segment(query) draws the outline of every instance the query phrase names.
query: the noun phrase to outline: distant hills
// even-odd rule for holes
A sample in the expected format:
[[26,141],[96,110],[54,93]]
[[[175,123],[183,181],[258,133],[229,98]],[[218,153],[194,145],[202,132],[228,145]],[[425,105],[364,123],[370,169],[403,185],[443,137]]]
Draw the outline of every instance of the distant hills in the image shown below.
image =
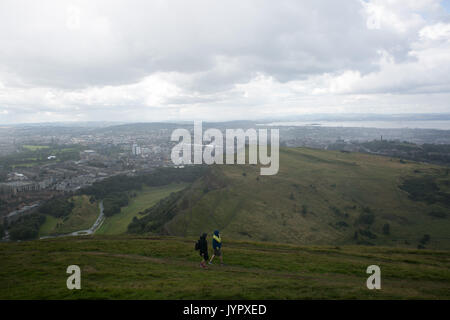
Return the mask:
[[[212,122],[204,121],[214,124],[222,124],[245,123],[243,124],[279,121],[415,121],[444,120],[450,120],[450,113],[415,113],[393,114],[359,113],[337,113],[335,114],[326,113],[322,114],[306,114],[279,116],[263,117],[252,120],[241,119],[237,120],[217,121]],[[55,122],[27,123],[16,123],[12,124],[8,123],[1,124],[2,126],[13,127],[28,127],[32,128],[47,127],[70,127],[75,128],[79,127],[90,128],[95,128],[118,127],[132,125],[136,125],[140,126],[144,124],[152,126],[176,124],[179,125],[192,125],[193,121],[181,120],[154,120],[152,121],[137,122],[123,121],[77,121]]]
[[[280,172],[273,176],[260,176],[258,166],[223,165],[210,167],[207,173],[188,188],[172,195],[151,208],[149,214],[132,222],[128,228],[130,233],[155,233],[179,236],[197,236],[202,232],[210,232],[218,228],[229,239],[307,244],[354,244],[435,248],[450,248],[450,239],[448,232],[450,225],[450,177],[448,168],[439,166],[412,162],[393,158],[356,153],[317,150],[304,148],[282,148],[280,152]],[[420,192],[423,197],[417,196],[418,187]]]

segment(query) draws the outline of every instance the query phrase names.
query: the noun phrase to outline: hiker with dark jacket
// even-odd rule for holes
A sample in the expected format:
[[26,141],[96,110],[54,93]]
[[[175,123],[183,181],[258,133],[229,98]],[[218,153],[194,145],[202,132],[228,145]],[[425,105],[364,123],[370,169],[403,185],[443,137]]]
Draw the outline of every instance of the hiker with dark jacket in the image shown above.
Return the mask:
[[218,230],[216,230],[214,231],[213,240],[213,244],[212,244],[214,252],[209,263],[210,264],[212,264],[212,262],[215,257],[216,256],[220,257],[221,266],[222,264],[223,266],[223,262],[222,249],[221,251],[222,245],[222,240],[221,238]]
[[209,257],[208,253],[208,249],[207,240],[206,241],[207,234],[205,233],[203,233],[197,243],[198,243],[198,248],[200,255],[203,259],[201,263],[200,264],[201,267],[205,269],[207,268],[206,263]]

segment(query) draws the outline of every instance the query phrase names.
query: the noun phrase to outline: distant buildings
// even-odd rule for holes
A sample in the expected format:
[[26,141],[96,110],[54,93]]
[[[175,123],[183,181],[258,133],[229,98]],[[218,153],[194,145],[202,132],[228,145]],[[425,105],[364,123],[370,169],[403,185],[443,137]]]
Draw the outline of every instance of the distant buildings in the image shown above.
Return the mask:
[[135,143],[132,146],[132,154],[136,156],[140,155],[142,154],[141,147],[139,146]]
[[14,181],[12,182],[0,183],[0,191],[2,191],[6,193],[11,193],[15,194],[19,192],[34,191],[40,190],[40,186],[39,183],[23,181]]
[[93,150],[85,150],[80,152],[80,156],[81,160],[91,161],[92,160],[96,160],[98,157],[99,156],[97,152]]
[[60,191],[74,191],[86,186],[90,185],[96,181],[96,178],[94,174],[89,174],[85,175],[75,176],[74,177],[67,179],[65,179],[55,185],[55,190]]
[[28,179],[24,174],[15,172],[11,172],[13,173],[9,173],[7,177],[8,177],[7,181],[21,181],[28,180]]

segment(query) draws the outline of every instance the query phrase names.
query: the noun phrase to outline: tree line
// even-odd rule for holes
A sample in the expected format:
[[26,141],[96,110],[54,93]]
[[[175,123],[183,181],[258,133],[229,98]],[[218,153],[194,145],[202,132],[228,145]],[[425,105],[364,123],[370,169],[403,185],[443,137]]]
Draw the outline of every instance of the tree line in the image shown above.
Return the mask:
[[91,186],[81,189],[79,193],[89,195],[97,200],[103,199],[104,209],[105,216],[111,216],[120,212],[121,208],[128,205],[130,199],[134,194],[129,191],[137,191],[142,189],[143,185],[150,186],[161,186],[173,183],[178,183],[183,182],[190,183],[202,176],[206,169],[206,166],[188,166],[184,168],[159,168],[152,172],[133,176],[120,175],[108,178],[104,180],[95,183]]
[[[105,216],[111,216],[120,212],[121,208],[128,205],[130,198],[136,196],[135,191],[141,190],[143,185],[152,186],[161,186],[173,183],[182,182],[191,183],[202,175],[206,171],[206,166],[189,166],[184,168],[159,168],[152,172],[134,176],[119,175],[102,180],[80,190],[76,193],[79,195],[85,194],[90,196],[90,201],[103,200]],[[12,240],[25,240],[36,239],[39,235],[40,226],[46,221],[46,215],[52,216],[56,218],[63,218],[70,215],[75,205],[70,196],[65,196],[53,198],[48,200],[39,207],[36,212],[20,218],[6,226],[0,226],[0,236],[7,227]]]

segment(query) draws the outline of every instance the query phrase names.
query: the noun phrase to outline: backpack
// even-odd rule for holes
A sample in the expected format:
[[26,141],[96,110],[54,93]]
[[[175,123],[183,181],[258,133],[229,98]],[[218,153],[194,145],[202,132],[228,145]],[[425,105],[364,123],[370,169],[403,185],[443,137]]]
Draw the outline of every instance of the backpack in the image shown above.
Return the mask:
[[200,242],[199,244],[200,240],[196,240],[198,241],[195,243],[195,250],[200,250]]

